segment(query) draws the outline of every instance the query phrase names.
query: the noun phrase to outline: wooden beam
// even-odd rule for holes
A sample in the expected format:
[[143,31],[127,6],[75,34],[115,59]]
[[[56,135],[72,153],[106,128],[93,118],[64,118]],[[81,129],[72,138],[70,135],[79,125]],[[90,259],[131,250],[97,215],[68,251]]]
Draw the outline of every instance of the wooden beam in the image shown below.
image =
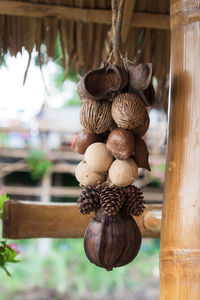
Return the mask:
[[[52,155],[53,159],[58,160],[72,160],[79,161],[83,159],[83,155],[77,153],[72,151],[70,151],[70,146],[69,149],[65,151],[61,151],[57,150],[50,151],[51,155]],[[26,149],[8,148],[1,148],[0,146],[0,157],[4,157],[19,158],[26,158],[30,152],[32,150],[30,149]]]
[[[63,238],[74,238],[83,237],[86,228],[93,216],[92,214],[84,216],[80,214],[76,205],[71,203],[65,204],[55,203],[27,202],[10,200],[5,203],[4,209],[3,228],[3,237],[11,239],[38,238],[42,237]],[[147,205],[144,214],[139,217],[134,217],[142,233],[143,237],[147,237],[158,238],[161,224],[161,205]]]
[[126,0],[125,2],[123,14],[122,28],[121,31],[121,41],[123,44],[127,41],[128,33],[129,35],[129,30],[131,23],[133,13],[135,5],[136,0]]
[[169,128],[168,151],[164,198],[163,218],[161,234],[160,273],[160,300],[172,299],[175,300],[200,300],[200,135],[199,124],[200,120],[199,89],[200,67],[200,2],[191,0],[171,0],[170,8],[171,16],[171,57],[170,64],[171,68],[170,75],[170,109]]
[[[3,186],[2,188],[7,194],[11,195],[30,196],[41,196],[42,192],[42,187],[18,186]],[[56,187],[52,187],[49,189],[49,193],[51,196],[68,197],[79,197],[79,196],[81,192],[81,188],[77,187],[58,187],[54,186]]]
[[[41,196],[42,192],[42,188],[41,187],[37,187],[17,186],[3,186],[2,188],[6,193],[10,195],[29,196]],[[68,187],[54,186],[49,189],[49,195],[51,196],[66,197],[78,197],[81,193],[81,188],[77,187]],[[149,189],[145,189],[144,193],[143,191],[145,201],[148,202],[162,202],[163,195],[162,192],[150,191],[147,190]]]
[[[31,3],[32,2],[12,1],[0,1],[0,14],[5,15],[31,17],[41,18],[48,17],[52,18],[53,17],[60,19],[69,19],[86,23],[93,23],[106,24],[111,25],[111,10],[101,9],[94,9],[76,8],[63,6]],[[169,16],[165,14],[134,13],[131,23],[131,26],[137,27],[141,27],[161,29],[169,30]]]

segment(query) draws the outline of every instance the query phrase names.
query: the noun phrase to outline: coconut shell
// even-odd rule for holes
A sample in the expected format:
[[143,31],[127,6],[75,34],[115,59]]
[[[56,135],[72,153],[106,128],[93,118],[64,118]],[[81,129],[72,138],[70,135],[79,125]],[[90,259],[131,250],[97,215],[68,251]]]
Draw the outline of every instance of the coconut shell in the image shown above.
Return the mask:
[[80,113],[80,122],[83,127],[91,133],[101,134],[109,130],[113,123],[113,120],[111,114],[111,103],[108,101],[98,101],[89,99],[83,102]]
[[85,88],[85,86],[83,78],[81,78],[77,84],[77,90],[80,100],[80,102],[82,102],[90,98],[88,93],[87,92]]
[[103,181],[104,183],[105,175],[102,173],[98,173],[93,171],[89,169],[85,161],[81,161],[77,166],[75,172],[76,179],[78,180],[80,184],[85,186],[90,185],[97,185],[102,183]]
[[128,130],[126,130],[121,128],[117,128],[113,130],[112,130],[109,135],[107,140],[106,147],[109,153],[113,156],[118,159],[126,159],[133,155],[134,151],[134,137],[132,133]]
[[91,98],[95,100],[101,100],[106,98],[112,93],[124,88],[124,87],[128,85],[128,73],[123,67],[113,64],[107,65],[103,64],[105,65],[101,68],[94,70],[90,71],[85,75],[83,79],[83,83],[81,86],[80,90],[84,90],[85,91],[80,94],[88,95],[90,99]]
[[151,170],[148,159],[149,158],[149,154],[147,146],[144,140],[139,137],[135,137],[135,145],[134,150],[135,152],[133,158],[136,163],[138,167],[139,168],[143,168],[148,170],[151,171]]
[[137,89],[141,91],[143,91],[147,89],[151,83],[152,82],[153,68],[152,63],[142,63],[136,66],[134,64],[128,63],[127,62],[127,67],[129,74],[129,85],[130,89]]
[[113,184],[121,187],[125,187],[132,184],[135,180],[137,176],[138,172],[138,168],[136,163],[135,162],[132,158],[129,158],[125,160],[120,160],[116,159],[112,164],[109,170],[109,177],[111,181]]
[[141,93],[141,97],[146,107],[147,106],[152,106],[155,102],[155,92],[154,88],[152,84],[150,84],[148,88],[142,92]]
[[140,137],[144,136],[147,131],[148,130],[150,121],[149,116],[147,110],[145,110],[145,114],[143,118],[142,117],[140,125],[136,126],[135,128],[131,130],[133,134],[139,137]]
[[146,110],[146,109],[142,101],[138,95],[129,93],[125,93],[123,94],[119,94],[113,101],[111,110],[112,116],[116,124],[120,127],[124,129],[133,129],[138,127],[139,126],[143,126]]
[[77,136],[75,142],[74,150],[79,153],[82,154],[84,154],[89,145],[90,145],[97,142],[101,142],[105,139],[105,135],[101,134],[100,135],[93,133],[88,132],[86,129],[83,129]]

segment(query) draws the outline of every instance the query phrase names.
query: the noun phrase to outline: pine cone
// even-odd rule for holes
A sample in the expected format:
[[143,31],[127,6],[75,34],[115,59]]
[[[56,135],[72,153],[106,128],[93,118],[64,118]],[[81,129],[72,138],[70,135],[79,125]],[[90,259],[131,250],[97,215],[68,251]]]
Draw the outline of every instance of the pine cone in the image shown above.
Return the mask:
[[138,216],[142,214],[144,210],[144,199],[142,191],[137,187],[133,185],[130,185],[124,188],[123,189],[125,199],[124,203],[123,208],[127,213],[131,215]]
[[98,186],[85,186],[87,187],[83,187],[81,196],[78,199],[78,206],[81,214],[89,214],[90,212],[98,210],[100,207],[100,203],[99,199],[100,193],[100,187]]
[[121,188],[118,187],[113,185],[114,186],[108,186],[104,188],[101,192],[100,197],[100,204],[103,212],[109,216],[112,216],[117,214],[122,206],[124,201],[124,199]]

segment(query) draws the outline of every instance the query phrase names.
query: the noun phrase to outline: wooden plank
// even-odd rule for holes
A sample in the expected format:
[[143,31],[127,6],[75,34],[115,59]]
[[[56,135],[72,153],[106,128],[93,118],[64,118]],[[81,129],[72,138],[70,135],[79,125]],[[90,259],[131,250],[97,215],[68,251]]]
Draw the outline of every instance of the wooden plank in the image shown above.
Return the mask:
[[[30,196],[41,196],[42,194],[42,189],[41,187],[19,186],[3,186],[2,188],[7,194],[11,195]],[[81,188],[77,187],[51,187],[49,191],[49,193],[51,196],[70,197],[77,197],[79,196],[81,192]]]
[[[78,161],[82,160],[83,156],[83,155],[77,153],[72,151],[72,149],[70,152],[70,149],[68,149],[65,151],[54,150],[50,151],[51,154],[53,159],[58,160],[71,160]],[[31,149],[24,149],[2,148],[0,146],[0,157],[4,157],[19,158],[26,158],[30,152]]]
[[170,10],[171,14],[171,57],[170,64],[171,68],[170,73],[170,109],[169,128],[168,151],[166,171],[163,216],[161,239],[160,266],[160,300],[172,299],[175,300],[200,300],[200,185],[200,135],[199,124],[200,120],[199,89],[200,67],[200,2],[191,0],[171,0]]
[[[31,196],[41,196],[42,192],[42,188],[41,187],[37,187],[13,186],[3,186],[2,188],[6,193],[10,195]],[[56,187],[50,187],[49,191],[49,195],[53,196],[66,197],[78,197],[81,193],[81,188],[77,187],[58,187],[54,186]],[[162,192],[158,191],[159,192],[148,192],[148,189],[146,189],[143,194],[144,194],[144,198],[146,202],[162,202],[163,196]]]
[[[74,238],[83,237],[86,228],[90,221],[92,220],[93,214],[83,216],[80,214],[76,205],[71,203],[65,204],[55,203],[27,202],[10,200],[5,203],[4,209],[3,228],[3,237],[13,239],[36,238],[42,237],[63,238]],[[147,205],[144,214],[139,217],[134,217],[142,233],[143,237],[147,237],[158,238],[161,224],[161,205]],[[157,224],[155,228],[155,224]]]
[[[96,9],[92,9],[76,8],[63,6],[31,3],[32,2],[12,1],[0,1],[0,14],[7,15],[31,17],[37,17],[41,18],[48,17],[52,18],[53,17],[60,19],[64,18],[82,22],[87,23],[111,24],[112,19],[110,10]],[[141,27],[162,29],[169,30],[169,16],[164,14],[135,13],[134,14],[131,22],[131,26],[137,27]]]
[[[73,135],[77,134],[77,131],[71,132],[73,131],[66,130],[66,128],[64,127],[52,128],[50,123],[49,122],[45,122],[45,124],[43,123],[38,123],[38,130],[41,132],[50,133],[55,132],[60,134]],[[31,135],[31,128],[27,127],[18,126],[14,126],[6,127],[0,126],[0,134],[1,132],[4,133],[16,132],[19,133],[30,133]],[[1,1],[0,4],[1,6]],[[0,13],[1,15],[1,10]]]

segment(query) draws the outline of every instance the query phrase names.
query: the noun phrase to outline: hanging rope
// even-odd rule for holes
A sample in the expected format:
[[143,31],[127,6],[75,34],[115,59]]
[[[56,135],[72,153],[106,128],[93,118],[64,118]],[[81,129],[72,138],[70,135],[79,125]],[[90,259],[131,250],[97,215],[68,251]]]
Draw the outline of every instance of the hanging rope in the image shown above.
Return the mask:
[[121,33],[123,14],[125,0],[120,0],[119,6],[118,4],[118,0],[112,0],[112,24],[113,38],[112,40],[113,44],[113,48],[114,62],[117,64],[119,64],[120,60],[120,53],[121,37]]

